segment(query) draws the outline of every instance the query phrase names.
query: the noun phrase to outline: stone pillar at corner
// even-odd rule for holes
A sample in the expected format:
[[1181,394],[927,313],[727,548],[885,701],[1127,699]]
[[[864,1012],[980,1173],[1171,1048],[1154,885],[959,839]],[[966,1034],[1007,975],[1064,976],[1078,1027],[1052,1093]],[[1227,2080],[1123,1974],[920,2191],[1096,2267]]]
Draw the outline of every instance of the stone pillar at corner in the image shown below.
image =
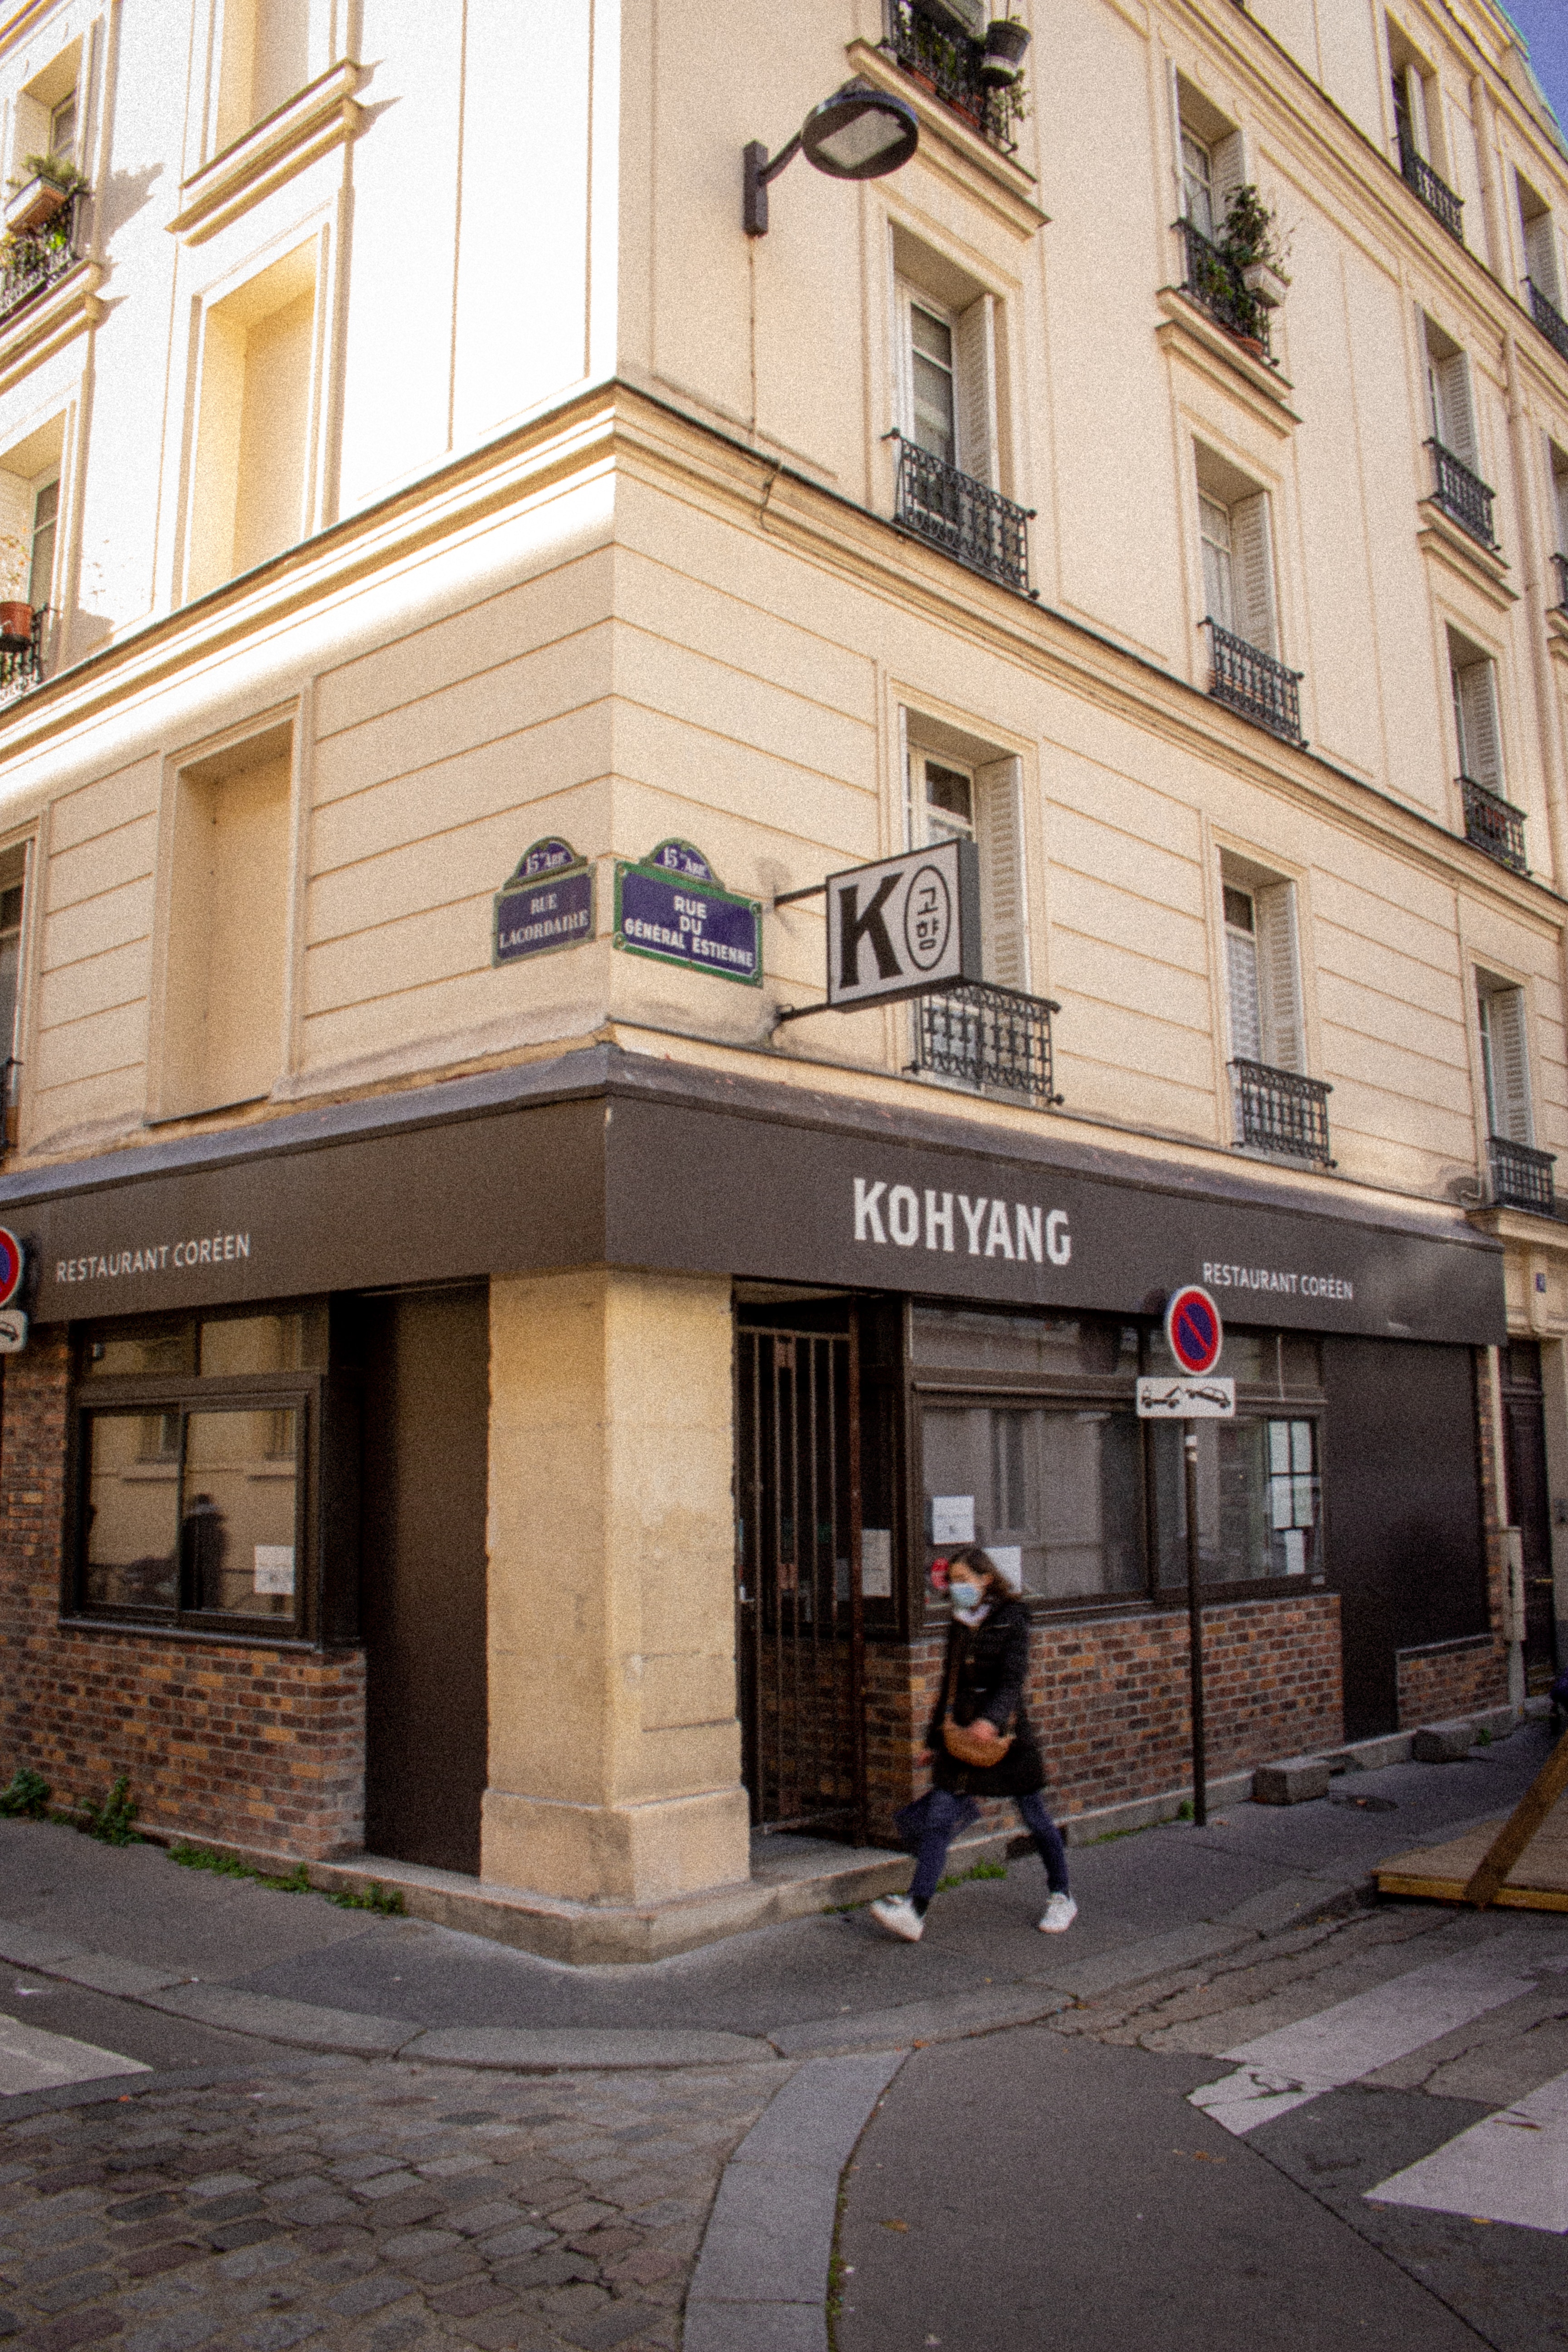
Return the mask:
[[725,1278],[650,1276],[595,1270],[492,1280],[489,1609],[489,1781],[483,1806],[482,1877],[574,1901],[650,1902],[748,1878],[748,1801],[742,1787],[733,1656],[733,1534],[730,1283]]

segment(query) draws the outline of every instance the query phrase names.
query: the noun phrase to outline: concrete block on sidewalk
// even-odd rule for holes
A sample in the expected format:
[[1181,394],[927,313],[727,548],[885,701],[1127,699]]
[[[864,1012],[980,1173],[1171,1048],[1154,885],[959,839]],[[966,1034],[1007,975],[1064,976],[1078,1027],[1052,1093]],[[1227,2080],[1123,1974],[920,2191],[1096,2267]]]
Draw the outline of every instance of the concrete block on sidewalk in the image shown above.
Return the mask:
[[1321,1756],[1298,1756],[1258,1767],[1253,1775],[1252,1798],[1258,1804],[1289,1805],[1323,1798],[1328,1794],[1331,1776],[1329,1759]]
[[1477,1738],[1477,1727],[1472,1717],[1447,1720],[1418,1727],[1413,1736],[1413,1755],[1415,1762],[1440,1763],[1465,1759]]

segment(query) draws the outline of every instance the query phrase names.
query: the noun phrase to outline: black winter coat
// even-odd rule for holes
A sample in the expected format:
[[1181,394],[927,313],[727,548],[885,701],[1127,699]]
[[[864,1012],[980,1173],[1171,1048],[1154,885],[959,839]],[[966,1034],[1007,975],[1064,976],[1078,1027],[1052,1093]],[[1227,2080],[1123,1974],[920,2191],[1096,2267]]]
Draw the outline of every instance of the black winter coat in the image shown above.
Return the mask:
[[[932,1783],[940,1789],[976,1798],[1020,1796],[1039,1790],[1045,1782],[1044,1762],[1023,1704],[1029,1651],[1029,1618],[1024,1603],[1009,1599],[993,1607],[979,1627],[970,1628],[953,1621],[950,1627],[941,1689],[926,1738],[933,1758]],[[953,1694],[952,1715],[961,1727],[985,1717],[1005,1738],[1011,1730],[1014,1743],[1000,1763],[988,1769],[965,1765],[947,1752],[941,1736],[951,1685]]]

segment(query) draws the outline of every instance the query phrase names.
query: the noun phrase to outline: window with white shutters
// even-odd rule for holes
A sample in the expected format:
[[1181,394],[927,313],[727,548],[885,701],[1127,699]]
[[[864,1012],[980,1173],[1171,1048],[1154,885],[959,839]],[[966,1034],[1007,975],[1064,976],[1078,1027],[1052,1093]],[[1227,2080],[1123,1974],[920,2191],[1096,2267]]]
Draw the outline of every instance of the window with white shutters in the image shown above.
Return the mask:
[[1278,653],[1268,494],[1255,493],[1226,502],[1200,489],[1200,535],[1206,617],[1270,656]]
[[1548,447],[1552,472],[1552,516],[1556,532],[1555,546],[1560,554],[1568,555],[1568,453],[1549,443]]
[[986,294],[954,312],[912,287],[899,286],[899,430],[928,453],[988,487],[996,488],[998,436],[994,300]]
[[910,751],[910,803],[916,845],[958,838],[974,840],[980,858],[984,977],[1000,985],[1026,991],[1028,984],[1027,931],[1022,835],[1021,764],[1015,757],[980,763],[971,769],[913,746]]
[[1521,176],[1515,175],[1523,237],[1527,277],[1537,290],[1560,310],[1563,303],[1556,229],[1553,215],[1538,194]]
[[1452,683],[1457,738],[1461,775],[1500,797],[1505,793],[1500,734],[1494,664],[1485,657],[1464,658],[1457,648],[1451,648]]
[[1180,133],[1184,216],[1211,242],[1215,240],[1216,225],[1215,209],[1213,160],[1209,148],[1184,126]]
[[1176,138],[1182,214],[1211,243],[1221,244],[1234,195],[1247,177],[1245,144],[1241,131],[1227,122],[1194,89],[1177,76],[1175,81]]
[[1494,1138],[1526,1146],[1533,1145],[1524,995],[1520,987],[1493,983],[1484,979],[1479,982],[1478,1001],[1489,1132]]
[[1434,436],[1440,445],[1472,471],[1479,471],[1479,450],[1467,356],[1448,344],[1428,320],[1426,330],[1429,398]]
[[1300,1073],[1306,1066],[1294,884],[1287,880],[1243,883],[1223,878],[1223,903],[1230,1058],[1254,1061],[1275,1069]]

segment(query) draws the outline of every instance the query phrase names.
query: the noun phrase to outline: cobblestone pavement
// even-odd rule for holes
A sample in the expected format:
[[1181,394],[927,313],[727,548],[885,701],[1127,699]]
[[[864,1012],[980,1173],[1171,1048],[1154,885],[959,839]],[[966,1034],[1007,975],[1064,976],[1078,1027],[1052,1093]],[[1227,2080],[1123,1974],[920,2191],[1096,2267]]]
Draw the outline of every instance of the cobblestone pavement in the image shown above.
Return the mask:
[[331,2352],[432,2352],[439,2346],[666,2352],[676,2345],[688,2279],[725,2158],[794,2070],[788,2063],[540,2077],[337,2058],[306,2061],[203,2087],[166,2086],[0,2124],[0,2339],[11,2352],[62,2352],[111,2341],[122,2352],[280,2352],[306,2344]]

